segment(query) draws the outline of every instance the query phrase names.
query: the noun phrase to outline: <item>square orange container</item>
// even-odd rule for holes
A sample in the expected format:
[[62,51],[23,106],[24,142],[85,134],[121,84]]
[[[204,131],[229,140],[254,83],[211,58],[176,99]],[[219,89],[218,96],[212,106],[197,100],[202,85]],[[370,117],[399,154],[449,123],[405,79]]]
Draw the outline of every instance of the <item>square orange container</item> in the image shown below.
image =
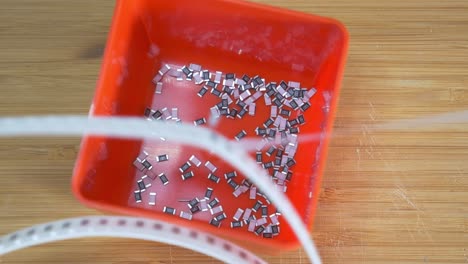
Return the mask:
[[[347,51],[348,37],[346,29],[335,20],[252,3],[230,0],[173,0],[169,1],[147,0],[121,0],[117,2],[96,92],[90,114],[96,116],[142,116],[146,107],[178,107],[182,120],[191,121],[206,116],[216,99],[201,99],[190,89],[196,89],[194,84],[174,81],[165,83],[163,96],[155,97],[152,79],[164,63],[179,65],[200,64],[211,71],[233,72],[237,74],[260,75],[268,81],[299,81],[303,87],[315,87],[318,91],[311,101],[312,106],[304,115],[307,123],[302,127],[299,136],[310,133],[330,133]],[[273,251],[297,248],[298,241],[284,220],[282,222],[280,235],[272,239],[258,237],[246,231],[231,229],[227,224],[218,229],[208,224],[208,218],[201,216],[190,221],[163,213],[161,207],[168,204],[179,210],[187,206],[176,201],[202,195],[210,183],[206,178],[206,172],[195,171],[195,175],[204,173],[202,177],[194,177],[190,184],[181,184],[180,174],[170,176],[193,154],[216,163],[221,174],[232,169],[222,159],[204,151],[175,143],[116,139],[88,136],[83,139],[73,176],[73,193],[87,206],[109,212],[161,219],[209,232],[225,237],[252,248]],[[326,158],[327,138],[321,140],[301,143],[295,157],[297,164],[294,168],[294,175],[286,193],[306,223],[311,227],[318,197],[323,166]],[[156,154],[170,152],[171,162],[163,168],[174,182],[164,187],[158,185],[158,207],[150,207],[132,202],[136,179],[142,175],[131,165],[142,148]],[[231,138],[242,129],[246,129],[251,136],[254,128],[265,121],[269,114],[264,105],[258,105],[257,116],[239,120],[222,120],[215,130]],[[226,213],[231,216],[238,207],[251,207],[254,203],[247,198],[234,198],[228,186],[215,186],[215,195],[222,201]]]

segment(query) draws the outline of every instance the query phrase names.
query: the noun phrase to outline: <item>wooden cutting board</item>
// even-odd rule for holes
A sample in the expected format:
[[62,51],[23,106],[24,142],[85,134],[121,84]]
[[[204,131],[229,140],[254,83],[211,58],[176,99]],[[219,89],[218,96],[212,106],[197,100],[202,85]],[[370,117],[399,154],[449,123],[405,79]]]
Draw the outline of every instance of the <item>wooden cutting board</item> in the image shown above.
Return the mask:
[[[351,36],[350,52],[335,127],[336,132],[352,128],[354,132],[332,139],[315,228],[313,234],[325,263],[468,263],[468,125],[463,123],[408,129],[372,131],[373,125],[402,119],[425,117],[432,115],[468,109],[468,1],[416,1],[324,0],[318,1],[296,0],[264,0],[260,2],[340,19],[348,28]],[[2,0],[0,10],[0,116],[61,113],[87,114],[92,97],[112,12],[114,1]],[[79,145],[79,139],[22,139],[0,139],[0,235],[36,223],[68,217],[99,213],[79,205],[70,192],[70,177]],[[0,257],[0,263],[218,263],[210,258],[188,250],[162,244],[120,239],[83,239],[39,246]],[[263,256],[272,263],[306,263],[305,253],[301,250],[273,257]]]

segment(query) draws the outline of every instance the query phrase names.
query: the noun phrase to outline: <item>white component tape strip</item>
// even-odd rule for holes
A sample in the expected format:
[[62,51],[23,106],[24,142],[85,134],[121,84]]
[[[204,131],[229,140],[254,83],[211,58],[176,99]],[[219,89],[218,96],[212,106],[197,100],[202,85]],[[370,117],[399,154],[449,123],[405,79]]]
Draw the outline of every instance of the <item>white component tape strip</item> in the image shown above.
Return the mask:
[[263,191],[276,206],[283,215],[302,245],[312,263],[321,263],[319,255],[307,228],[286,196],[277,190],[263,169],[259,167],[243,148],[234,142],[228,140],[224,137],[207,128],[195,127],[190,125],[159,122],[149,122],[141,118],[111,117],[62,116],[50,116],[48,117],[34,117],[0,118],[0,136],[23,136],[28,135],[59,136],[96,135],[121,138],[142,139],[157,139],[163,137],[169,140],[202,148],[211,151],[224,159],[249,179]]
[[99,216],[84,217],[67,219],[34,226],[24,229],[3,237],[0,241],[0,255],[24,248],[36,245],[55,241],[87,237],[118,237],[139,239],[170,244],[190,249],[215,258],[227,263],[243,263],[262,264],[266,262],[248,251],[232,243],[205,233],[163,222],[139,218],[129,217]]

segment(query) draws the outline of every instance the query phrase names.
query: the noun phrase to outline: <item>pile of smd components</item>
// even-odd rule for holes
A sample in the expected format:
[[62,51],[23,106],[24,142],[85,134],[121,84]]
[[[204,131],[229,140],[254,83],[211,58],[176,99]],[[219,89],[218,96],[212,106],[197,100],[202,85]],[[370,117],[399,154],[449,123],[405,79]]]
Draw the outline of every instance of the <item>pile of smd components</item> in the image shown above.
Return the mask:
[[[163,78],[171,78],[175,81],[196,83],[198,89],[190,91],[202,98],[212,96],[217,98],[217,103],[210,108],[210,116],[202,116],[194,120],[180,120],[179,109],[166,107],[159,109],[146,108],[144,114],[147,120],[153,121],[193,123],[194,126],[207,126],[207,120],[226,118],[241,121],[246,115],[255,116],[258,100],[263,100],[265,106],[269,107],[270,117],[252,131],[242,130],[236,132],[233,140],[241,141],[248,136],[258,137],[255,155],[256,162],[266,170],[280,192],[287,192],[287,185],[293,178],[295,161],[294,157],[299,144],[298,137],[300,127],[305,121],[303,113],[311,107],[310,99],[316,94],[316,89],[301,88],[299,82],[289,81],[269,82],[260,76],[237,75],[233,73],[211,72],[196,64],[180,67],[176,67],[165,64],[151,82],[154,83],[156,96],[164,93]],[[158,164],[171,161],[171,157],[166,152],[150,156],[147,151],[142,151],[132,164],[144,175],[136,180],[134,195],[134,203],[146,203],[150,206],[159,207],[164,213],[180,217],[189,221],[196,218],[198,214],[209,214],[209,224],[218,227],[222,225],[238,229],[244,228],[255,235],[267,238],[272,238],[280,234],[280,212],[273,207],[267,197],[250,182],[237,174],[235,169],[219,175],[217,165],[208,160],[202,160],[194,155],[188,156],[185,163],[177,165],[179,169],[177,175],[158,170]],[[238,208],[233,215],[228,215],[223,209],[223,205],[216,196],[216,187],[207,187],[203,196],[197,197],[193,196],[185,200],[179,200],[187,205],[186,210],[179,210],[164,204],[158,204],[158,193],[151,188],[156,184],[164,186],[169,185],[175,180],[186,183],[195,177],[205,177],[214,185],[226,184],[232,187],[232,200],[246,195],[252,200],[251,207]],[[192,171],[196,168],[204,168],[204,175]]]

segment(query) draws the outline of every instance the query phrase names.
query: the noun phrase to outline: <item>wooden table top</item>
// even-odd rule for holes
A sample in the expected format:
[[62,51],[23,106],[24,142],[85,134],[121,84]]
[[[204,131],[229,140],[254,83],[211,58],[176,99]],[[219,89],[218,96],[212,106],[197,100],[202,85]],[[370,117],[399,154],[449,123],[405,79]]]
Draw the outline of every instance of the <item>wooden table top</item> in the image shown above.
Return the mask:
[[[467,109],[468,103],[468,1],[402,0],[388,1],[352,0],[262,0],[261,2],[339,19],[348,27],[351,37],[349,57],[335,126],[337,131],[350,127],[358,127],[358,132],[332,140],[320,200],[314,236],[325,263],[468,263],[468,125],[462,123],[413,129],[370,131],[372,125],[405,118],[415,118]],[[115,1],[3,0],[0,9],[0,116],[60,113],[87,114],[93,94]],[[55,139],[19,138],[21,139],[0,139],[0,235],[33,224],[62,218],[100,213],[80,205],[70,193],[70,178],[80,139],[61,138]],[[81,239],[34,247],[0,257],[1,263],[218,263],[210,258],[188,250],[162,244],[121,239]],[[306,263],[305,254],[300,250],[273,257],[264,256],[270,263]]]

